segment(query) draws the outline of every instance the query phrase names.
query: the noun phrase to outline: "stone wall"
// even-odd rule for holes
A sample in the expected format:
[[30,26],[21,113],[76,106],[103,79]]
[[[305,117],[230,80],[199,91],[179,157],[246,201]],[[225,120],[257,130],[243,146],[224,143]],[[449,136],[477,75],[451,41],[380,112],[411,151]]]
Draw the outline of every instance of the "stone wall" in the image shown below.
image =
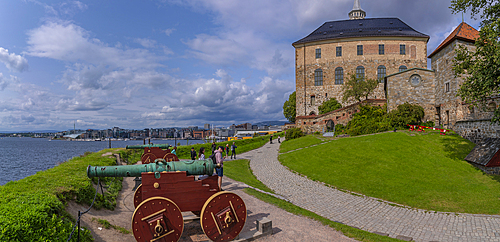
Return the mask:
[[[436,110],[434,106],[435,100],[435,75],[434,71],[425,69],[414,68],[387,77],[387,84],[386,88],[387,92],[387,100],[388,112],[398,108],[398,106],[407,102],[411,104],[418,104],[424,108],[425,114],[423,121],[431,121],[436,122],[435,118]],[[417,84],[411,82],[411,77],[415,75],[420,76],[420,82]]]
[[488,167],[481,165],[469,162],[469,164],[470,164],[479,169],[483,171],[488,174],[500,175],[500,167]]
[[486,138],[500,138],[500,124],[491,124],[490,119],[479,119],[477,120],[459,121],[454,124],[453,130],[460,135],[465,138],[477,144],[478,143]]
[[[359,38],[341,39],[311,43],[300,46],[296,46],[295,50],[296,76],[296,101],[297,107],[296,112],[298,117],[312,114],[310,113],[318,114],[318,108],[323,102],[335,97],[340,103],[342,100],[342,85],[335,85],[335,70],[338,66],[343,68],[344,83],[351,74],[355,74],[357,66],[363,66],[365,69],[365,79],[377,79],[377,68],[382,65],[386,67],[386,75],[388,75],[399,72],[399,67],[404,64],[408,69],[413,68],[427,68],[427,62],[426,54],[427,50],[426,39],[422,38],[387,37],[383,38],[379,37],[375,38],[367,37],[369,38]],[[381,82],[369,99],[385,99],[385,95],[383,83]],[[314,73],[316,69],[322,69],[323,73],[323,85],[319,86],[315,86],[314,79]],[[400,55],[399,48],[400,44],[406,44],[406,55]],[[384,44],[385,53],[379,56],[378,49],[379,44]],[[342,56],[336,57],[336,46],[342,46]],[[357,45],[363,45],[363,55],[357,55]],[[321,48],[321,58],[315,58],[316,49]],[[314,103],[311,103],[311,96],[314,96]],[[342,103],[344,106],[352,103]]]
[[[346,125],[352,118],[352,114],[359,112],[359,103],[355,103],[346,107],[324,114],[318,115],[298,116],[295,123],[296,127],[301,129],[304,133],[308,134],[316,132],[327,132],[326,124],[328,120],[332,120],[335,124],[335,125],[339,124]],[[362,102],[367,103],[374,106],[382,106],[386,103],[386,99],[370,99]]]

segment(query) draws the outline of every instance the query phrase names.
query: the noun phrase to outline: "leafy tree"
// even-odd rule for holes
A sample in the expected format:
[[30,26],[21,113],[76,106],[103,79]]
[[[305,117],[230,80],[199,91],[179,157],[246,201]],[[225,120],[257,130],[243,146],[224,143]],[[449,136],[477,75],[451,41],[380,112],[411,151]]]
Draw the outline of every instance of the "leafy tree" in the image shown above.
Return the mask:
[[361,98],[368,99],[369,94],[373,92],[378,85],[377,80],[372,79],[364,80],[360,79],[362,78],[357,78],[355,74],[351,74],[347,79],[342,88],[343,94],[342,101],[345,103],[352,99],[357,100],[355,101],[361,102]]
[[406,124],[414,124],[412,125],[420,124],[425,114],[423,107],[419,106],[420,105],[414,104],[405,103],[398,106],[397,109],[393,110],[389,113],[390,125],[393,127],[402,128],[406,128]]
[[283,113],[286,119],[290,121],[291,123],[295,123],[296,111],[296,92],[294,91],[293,93],[289,95],[289,99],[286,101],[285,102],[283,106]]
[[319,113],[320,114],[328,113],[329,112],[342,108],[342,105],[334,98],[332,98],[325,102],[324,102],[318,107]]
[[[488,99],[500,93],[500,5],[499,1],[485,0],[451,0],[451,8],[454,13],[470,10],[473,18],[475,18],[479,15],[482,20],[479,38],[475,42],[476,50],[469,50],[463,46],[458,47],[453,67],[456,76],[464,76],[464,81],[457,93],[464,101],[474,103],[478,106],[486,107]],[[500,124],[500,108],[496,108],[492,121]]]

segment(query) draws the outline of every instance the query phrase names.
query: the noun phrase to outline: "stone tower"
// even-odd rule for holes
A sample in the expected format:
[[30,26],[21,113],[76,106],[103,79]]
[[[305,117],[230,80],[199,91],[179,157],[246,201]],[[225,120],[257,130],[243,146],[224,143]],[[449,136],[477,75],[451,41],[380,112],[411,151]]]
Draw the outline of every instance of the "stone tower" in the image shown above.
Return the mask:
[[350,20],[357,19],[364,19],[366,15],[366,13],[365,11],[361,9],[360,5],[359,0],[355,0],[354,3],[353,9],[348,13]]

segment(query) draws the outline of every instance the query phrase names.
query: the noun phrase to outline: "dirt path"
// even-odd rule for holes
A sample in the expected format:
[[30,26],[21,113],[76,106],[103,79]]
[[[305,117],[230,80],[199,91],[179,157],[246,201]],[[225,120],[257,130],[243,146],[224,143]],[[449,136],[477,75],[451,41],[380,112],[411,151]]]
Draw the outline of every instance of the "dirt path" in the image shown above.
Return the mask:
[[[273,205],[266,203],[247,194],[243,190],[246,185],[224,177],[223,188],[228,191],[234,192],[244,200],[247,207],[248,218],[242,232],[255,230],[256,224],[256,220],[267,216],[272,221],[273,229],[273,235],[261,238],[255,241],[269,242],[294,241],[356,241],[344,236],[339,232],[314,220],[289,213]],[[123,187],[117,199],[117,206],[114,211],[106,210],[97,210],[91,209],[88,214],[82,215],[81,224],[90,230],[96,242],[106,241],[107,242],[135,242],[133,234],[123,234],[112,228],[106,229],[96,221],[92,221],[92,218],[101,219],[105,219],[113,225],[122,227],[131,231],[131,221],[134,209],[133,202],[133,194],[134,178],[126,177],[123,182]],[[209,241],[202,231],[199,221],[191,221],[184,224],[184,231],[180,241]],[[80,205],[73,202],[69,203],[66,210],[76,218],[78,210],[84,211],[89,207],[86,205]]]

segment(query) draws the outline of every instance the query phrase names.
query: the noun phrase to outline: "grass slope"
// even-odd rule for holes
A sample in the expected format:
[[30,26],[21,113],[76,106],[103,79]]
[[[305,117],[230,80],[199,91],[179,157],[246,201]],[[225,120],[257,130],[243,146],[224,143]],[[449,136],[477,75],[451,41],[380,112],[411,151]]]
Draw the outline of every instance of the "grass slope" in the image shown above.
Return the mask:
[[[406,131],[397,133],[385,133],[360,137],[338,139],[331,142],[285,154],[280,154],[279,159],[282,164],[314,180],[318,180],[339,188],[417,208],[440,211],[488,214],[500,214],[500,179],[496,176],[486,175],[463,160],[475,145],[459,136],[442,136],[437,133],[409,135]],[[286,148],[288,141],[281,145]]]
[[318,137],[320,136],[314,135],[309,135],[307,136],[302,137],[299,139],[293,139],[285,142],[284,144],[286,143],[286,145],[285,145],[280,146],[280,153],[284,153],[300,148],[309,147],[309,146],[325,142]]

